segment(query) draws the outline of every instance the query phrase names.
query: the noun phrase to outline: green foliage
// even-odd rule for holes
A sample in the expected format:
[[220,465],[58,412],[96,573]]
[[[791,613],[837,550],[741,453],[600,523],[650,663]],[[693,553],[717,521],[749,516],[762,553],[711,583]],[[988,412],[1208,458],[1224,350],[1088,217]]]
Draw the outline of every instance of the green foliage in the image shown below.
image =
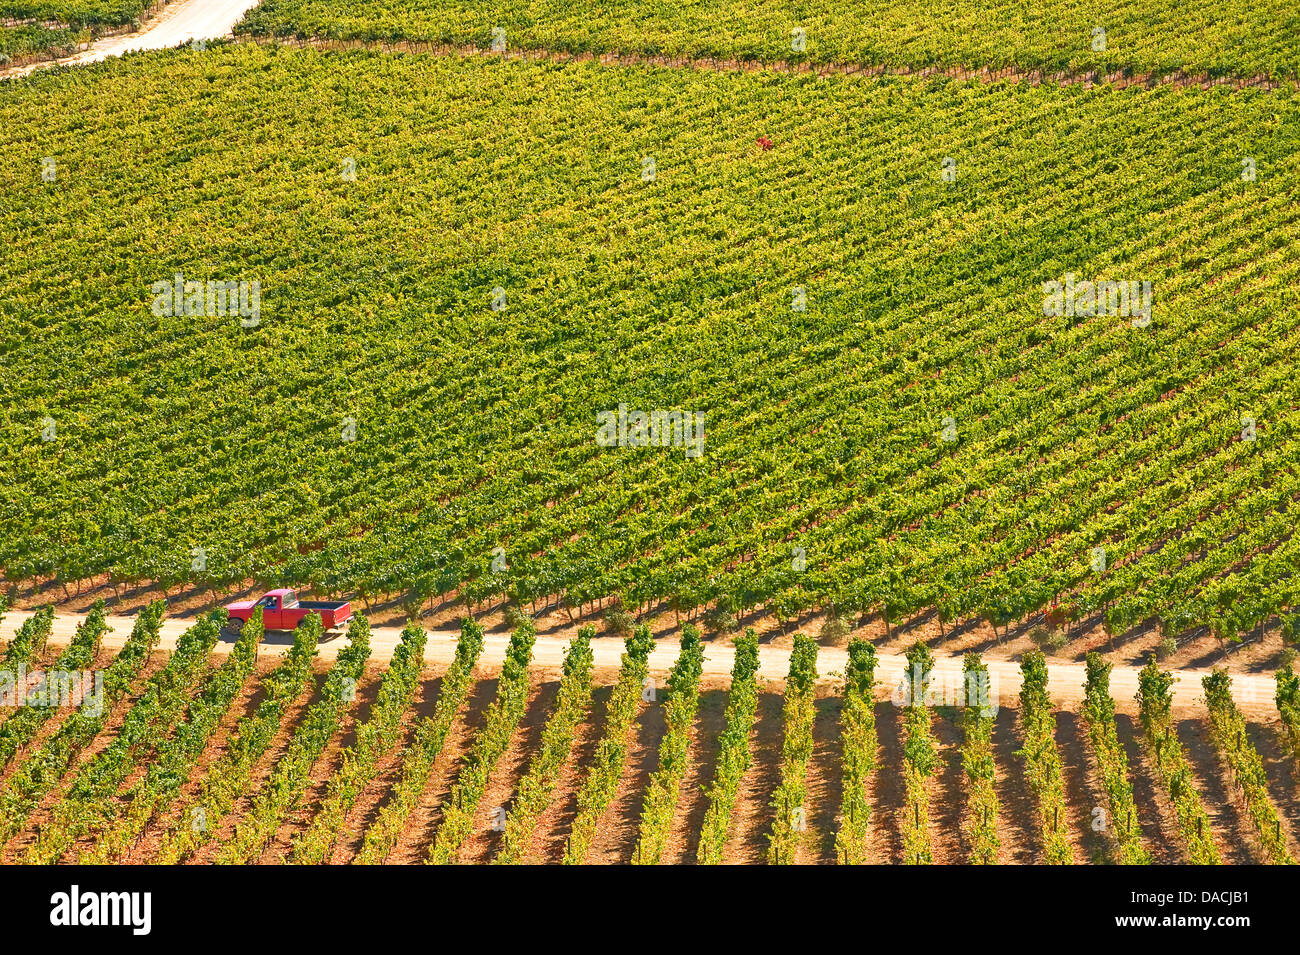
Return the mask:
[[840,820],[835,842],[837,859],[842,864],[861,864],[866,862],[871,808],[866,796],[866,786],[877,765],[878,740],[875,717],[874,674],[877,661],[874,646],[864,639],[858,638],[848,644],[849,661],[846,674],[841,713],[843,755],[842,760],[843,773]]
[[670,674],[665,709],[666,732],[660,743],[658,768],[651,776],[644,797],[639,840],[634,856],[634,863],[652,865],[659,863],[668,838],[682,782],[688,767],[690,732],[698,706],[704,655],[700,631],[688,623],[683,627],[679,655]]
[[904,766],[905,800],[900,812],[904,860],[905,864],[930,864],[934,861],[929,827],[929,795],[925,781],[937,768],[939,761],[931,728],[931,713],[926,701],[934,663],[933,654],[923,641],[917,640],[905,653],[908,666],[905,674],[907,701],[903,711],[904,727]]
[[[189,693],[208,668],[208,661],[226,619],[226,611],[219,610],[207,615],[183,634],[166,666],[150,679],[144,691],[124,719],[112,741],[91,760],[81,765],[64,797],[55,804],[35,840],[24,853],[23,862],[30,864],[55,864],[81,836],[100,827],[117,812],[116,792],[121,783],[156,753],[161,743],[171,735],[190,702]],[[256,625],[248,627],[245,636],[255,643],[260,637],[260,614]]]
[[810,637],[798,632],[794,640],[784,698],[782,755],[779,782],[771,801],[775,816],[769,837],[768,860],[769,864],[792,864],[806,828],[805,809],[807,765],[813,749],[812,731],[815,715],[816,664],[819,645]]
[[618,680],[612,692],[605,716],[604,730],[577,797],[577,814],[571,826],[563,860],[565,864],[581,864],[585,859],[600,822],[615,794],[623,774],[630,735],[633,729],[648,674],[648,658],[654,647],[654,638],[648,626],[641,626],[626,640]]
[[750,626],[735,643],[731,683],[724,719],[725,724],[719,739],[715,777],[708,789],[708,806],[701,829],[697,858],[700,864],[721,864],[740,783],[752,764],[751,742],[750,738],[756,715],[758,695],[758,645],[756,631]]
[[1295,860],[1290,854],[1277,811],[1268,794],[1266,776],[1262,760],[1249,738],[1245,720],[1232,698],[1230,677],[1226,670],[1216,669],[1202,680],[1210,716],[1211,739],[1231,772],[1231,781],[1241,790],[1251,821],[1270,864],[1294,864]]
[[[551,49],[579,53],[618,51],[656,56],[826,63],[862,63],[912,69],[947,66],[1114,72],[1119,71],[1295,75],[1299,64],[1300,18],[1285,0],[1224,0],[1194,17],[1175,0],[1110,0],[1082,6],[1059,0],[957,0],[944,6],[941,17],[919,0],[897,0],[868,7],[821,2],[792,5],[786,0],[705,0],[685,6],[653,0],[615,0],[595,8],[520,0],[502,0],[487,13],[476,0],[410,0],[396,7],[381,0],[265,0],[246,17],[239,30],[254,35],[290,35],[379,40],[410,39],[444,44],[490,47],[493,27],[504,29],[509,50]],[[795,27],[804,31],[803,49],[796,49]],[[1101,44],[1093,31],[1104,24],[1107,42]]]
[[570,758],[578,726],[587,716],[591,704],[593,656],[591,641],[595,634],[594,626],[583,626],[566,650],[561,683],[555,705],[543,730],[540,746],[520,784],[505,826],[501,851],[494,861],[503,864],[516,864],[523,861],[539,818],[551,801],[562,770]]
[[[105,864],[119,859],[154,817],[172,805],[222,721],[235,705],[244,685],[256,670],[257,651],[263,634],[260,611],[256,613],[243,629],[229,656],[192,703],[186,720],[177,727],[173,735],[160,743],[144,777],[128,789],[125,801],[111,807],[111,811],[97,828],[93,845],[79,852],[78,863]],[[319,628],[304,627],[295,632],[293,645],[282,664],[267,678],[284,679],[287,674],[308,669],[319,638]]]
[[[219,759],[210,765],[194,798],[180,800],[179,809],[173,824],[164,835],[153,860],[157,864],[178,864],[215,837],[221,822],[253,784],[253,774],[259,760],[268,750],[277,733],[283,728],[291,706],[311,682],[311,657],[305,653],[292,655],[261,682],[265,693],[254,713],[241,719],[234,729],[229,743]],[[319,617],[312,616],[305,626],[316,629],[319,642]],[[359,615],[355,620],[364,621]]]
[[[34,698],[30,691],[25,701],[0,724],[0,770],[8,765],[22,749],[32,741],[42,726],[59,711],[71,687],[48,679]],[[57,658],[50,668],[57,677],[90,669],[98,653],[103,635],[107,632],[103,603],[99,600],[78,627],[72,642]],[[37,621],[33,631],[26,635],[20,634],[14,642],[21,647],[43,644],[47,637],[51,615],[43,611],[28,622]]]
[[49,27],[42,24],[29,24],[17,26],[0,26],[0,67],[29,60],[40,60],[65,55],[75,50],[78,42],[78,32],[62,27]]
[[419,681],[427,635],[419,624],[411,623],[403,630],[400,641],[393,653],[367,720],[358,730],[355,743],[342,755],[339,766],[329,781],[324,798],[306,830],[294,842],[291,859],[294,864],[319,864],[328,861],[349,812],[367,786],[377,776],[381,759],[395,748],[400,740],[402,718],[413,702]]
[[158,601],[143,609],[137,617],[130,637],[103,674],[102,700],[95,706],[87,706],[86,701],[60,724],[56,732],[34,753],[24,760],[6,782],[0,797],[0,844],[18,833],[41,800],[59,781],[78,755],[102,730],[117,703],[123,699],[143,670],[158,642],[165,604]]
[[1300,768],[1300,677],[1296,676],[1291,665],[1287,664],[1276,672],[1275,677],[1277,686],[1275,699],[1282,722],[1283,732],[1292,756]]
[[1147,748],[1153,755],[1159,777],[1175,809],[1181,838],[1189,861],[1195,864],[1213,865],[1221,862],[1214,840],[1210,821],[1195,787],[1194,776],[1182,746],[1174,731],[1171,715],[1174,675],[1161,669],[1153,657],[1140,672],[1137,699],[1140,709],[1140,719]]
[[[275,765],[270,778],[254,799],[231,840],[222,846],[216,857],[219,864],[248,864],[256,861],[262,851],[273,838],[280,823],[297,802],[308,783],[311,769],[339,727],[355,696],[355,690],[370,654],[370,627],[367,618],[358,614],[352,618],[348,631],[349,643],[338,655],[326,678],[319,698],[311,704],[296,725],[286,750]],[[307,620],[307,625],[319,631],[321,618],[313,614]]]
[[529,622],[514,631],[499,678],[496,698],[488,710],[484,724],[475,739],[453,786],[427,860],[434,865],[456,863],[460,847],[472,831],[474,817],[493,770],[506,750],[526,708],[530,688],[529,666],[536,637],[536,628]]
[[1066,808],[1061,758],[1055,740],[1056,724],[1047,690],[1048,672],[1042,651],[1032,651],[1025,654],[1021,661],[1022,683],[1020,694],[1020,717],[1025,739],[1023,747],[1017,753],[1025,762],[1025,776],[1037,802],[1040,834],[1043,850],[1043,861],[1049,864],[1069,864],[1073,862],[1073,852],[1066,834],[1068,815]]
[[1103,786],[1106,790],[1111,818],[1108,830],[1114,836],[1116,861],[1121,864],[1149,864],[1152,860],[1141,844],[1141,832],[1128,771],[1127,756],[1117,733],[1114,704],[1109,691],[1109,675],[1112,667],[1097,652],[1089,652],[1086,657],[1085,701],[1083,711],[1092,752],[1097,764]]
[[443,677],[434,713],[418,725],[413,743],[404,750],[400,777],[393,789],[389,800],[366,833],[363,844],[354,862],[361,864],[382,864],[393,849],[407,820],[418,804],[453,724],[468,698],[475,665],[483,648],[483,629],[475,622],[467,617],[463,622],[454,661]]
[[995,787],[996,768],[992,750],[992,736],[994,725],[994,702],[990,697],[990,680],[988,670],[976,652],[966,654],[963,670],[967,695],[959,718],[963,733],[962,760],[966,778],[966,816],[964,825],[970,846],[969,861],[973,864],[997,864],[1000,841],[997,835],[999,803]]
[[[1287,266],[1297,244],[1290,206],[1300,153],[1295,91],[1111,88],[690,70],[610,69],[594,64],[282,49],[230,44],[9,81],[0,90],[0,184],[12,254],[0,261],[0,344],[11,380],[0,452],[11,532],[0,538],[5,577],[220,583],[253,578],[340,592],[530,601],[558,594],[569,608],[626,594],[626,606],[885,612],[892,621],[941,604],[945,619],[1017,620],[1058,603],[1066,617],[1104,611],[1115,623],[1156,618],[1240,633],[1296,602],[1299,383],[1289,369],[1297,324]],[[647,408],[696,408],[710,421],[703,465],[668,447],[642,453],[594,445],[591,422],[615,393]],[[1149,329],[1115,317],[1067,320],[1043,316],[1041,282],[1066,275],[1152,279],[1159,307]],[[260,280],[265,320],[247,329],[231,316],[154,316],[150,287],[180,272],[189,280]],[[1076,197],[1107,195],[1107,229],[1078,229]],[[1219,281],[1277,256],[1281,266],[1253,278],[1249,296],[1226,296]],[[342,408],[362,422],[355,442],[342,442],[325,425]],[[208,540],[208,571],[196,575],[179,540]],[[412,209],[474,208],[446,230]],[[302,450],[288,457],[263,439],[272,422]],[[54,313],[44,306],[72,269],[80,283]],[[961,440],[940,441],[935,416],[953,408]],[[252,128],[265,134],[240,148],[199,154]],[[787,537],[820,558],[794,573]],[[1259,440],[1238,440],[1243,408],[1259,421]],[[204,455],[206,494],[192,493],[195,450]],[[1109,569],[1093,574],[1087,555],[1105,540]],[[808,312],[790,312],[791,286],[806,288]],[[222,215],[196,182],[221,183]],[[869,186],[852,188],[843,169],[871,170]],[[57,441],[39,440],[45,414],[60,422]],[[1115,175],[1117,153],[1150,176]],[[147,222],[203,222],[203,229],[150,229]],[[489,555],[499,542],[510,569],[493,573]],[[640,161],[657,157],[657,180],[641,182]],[[1257,181],[1241,181],[1242,156],[1258,161]],[[959,161],[954,184],[939,179],[941,160]],[[37,175],[47,156],[59,162],[54,183]],[[338,174],[343,157],[357,159],[355,183]],[[507,289],[507,309],[490,310],[493,288]],[[1222,341],[1237,342],[1239,361],[1222,361]],[[47,516],[78,514],[75,534]],[[890,142],[860,131],[888,124]]]
[[3,662],[0,667],[12,680],[16,680],[19,667],[33,668],[39,656],[44,651],[51,632],[54,613],[53,607],[48,605],[39,609],[20,626],[7,647]]

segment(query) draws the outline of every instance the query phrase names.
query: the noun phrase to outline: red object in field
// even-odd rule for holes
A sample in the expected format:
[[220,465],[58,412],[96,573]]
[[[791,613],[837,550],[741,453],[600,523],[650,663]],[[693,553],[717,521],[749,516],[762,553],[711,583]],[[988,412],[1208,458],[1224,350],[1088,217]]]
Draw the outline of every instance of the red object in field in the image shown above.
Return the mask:
[[765,136],[760,136],[756,139],[756,143],[765,151],[771,149],[773,145],[770,139]]
[[256,608],[262,607],[264,628],[268,630],[293,630],[310,614],[320,615],[323,630],[330,630],[346,622],[352,615],[350,602],[299,601],[292,589],[277,589],[266,592],[259,600],[241,601],[227,604],[225,608],[231,621],[239,621],[241,625],[249,620]]

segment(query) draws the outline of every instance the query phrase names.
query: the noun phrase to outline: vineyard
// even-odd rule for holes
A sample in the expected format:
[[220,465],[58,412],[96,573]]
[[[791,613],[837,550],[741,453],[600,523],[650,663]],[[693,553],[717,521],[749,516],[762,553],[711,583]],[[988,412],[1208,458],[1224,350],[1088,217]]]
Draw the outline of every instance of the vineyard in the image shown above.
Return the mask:
[[[541,605],[581,614],[617,603],[632,613],[798,616],[819,610],[895,623],[934,613],[940,625],[1004,627],[1040,615],[1122,631],[1156,624],[1173,639],[1200,629],[1227,643],[1268,631],[1295,632],[1296,384],[1287,360],[1297,336],[1294,181],[1300,169],[1300,125],[1293,91],[1111,89],[627,68],[610,84],[608,67],[467,57],[334,53],[235,44],[163,61],[140,56],[88,73],[38,76],[0,88],[4,260],[0,265],[0,465],[9,477],[0,562],[13,585],[221,591],[255,579],[403,607]],[[1045,316],[1043,284],[1076,274],[1150,280],[1156,292],[1149,326],[1125,317]],[[674,448],[603,447],[595,438],[599,412],[622,407],[690,410],[704,419],[702,457]],[[259,282],[260,316],[156,313],[153,285],[175,278]],[[102,120],[84,130],[70,119],[91,88]],[[1146,130],[1184,128],[1177,142]]]
[[792,3],[787,0],[709,0],[683,5],[651,0],[614,0],[594,8],[552,0],[505,0],[488,8],[471,0],[408,0],[396,5],[375,0],[266,0],[244,20],[240,31],[252,35],[326,37],[335,39],[410,40],[487,47],[495,41],[511,48],[556,50],[577,53],[615,51],[667,56],[815,63],[839,62],[909,68],[983,66],[994,69],[1157,73],[1178,70],[1216,75],[1263,75],[1295,77],[1300,70],[1300,11],[1284,0],[1219,0],[1193,12],[1174,0],[1103,0],[1085,5],[1058,0],[957,0],[937,10],[916,0],[891,0],[885,3]]
[[[704,672],[703,661],[719,649],[687,626],[668,672],[649,672],[645,630],[627,637],[621,668],[593,667],[592,646],[615,640],[583,631],[568,641],[559,668],[535,662],[536,629],[525,623],[511,633],[500,666],[479,664],[485,633],[468,621],[458,636],[407,627],[387,660],[374,658],[368,621],[358,616],[329,662],[314,661],[321,634],[309,625],[271,651],[257,619],[213,656],[221,612],[192,623],[172,649],[159,649],[160,604],[148,609],[106,667],[106,706],[93,717],[78,709],[47,710],[49,727],[33,733],[23,706],[0,717],[0,737],[15,741],[0,780],[4,862],[414,863],[489,862],[757,863],[1292,862],[1300,833],[1300,807],[1283,700],[1271,715],[1243,717],[1225,670],[1206,677],[1205,698],[1195,706],[1171,705],[1167,689],[1183,675],[1149,664],[1142,672],[1141,703],[1109,695],[1110,666],[1090,658],[1075,711],[1032,700],[1051,666],[1026,669],[1024,704],[1013,710],[976,653],[958,671],[966,698],[941,691],[936,659],[922,643],[909,648],[900,680],[878,678],[878,656],[865,641],[850,642],[847,673],[819,681],[817,642],[794,635],[785,682],[755,681],[759,647],[752,632],[738,638],[732,678]],[[105,625],[102,611],[90,613],[67,648],[47,647],[48,614],[5,628],[4,668],[91,652]],[[1043,717],[1059,719],[1050,738],[1066,757],[1045,773],[1034,753]],[[451,667],[419,664],[429,638],[456,644]],[[1032,790],[1038,802],[1001,798],[1007,787]],[[1147,780],[1140,753],[1148,747],[1161,753]]]
[[[223,37],[244,6],[214,0],[0,0],[0,636],[0,862],[36,864],[1115,864],[1293,864],[1300,856],[1300,405],[1300,10],[1294,3],[956,0],[952,5],[621,0],[612,3],[263,0]],[[137,42],[143,50],[69,68],[39,60]],[[51,702],[62,684],[93,675],[94,702]],[[293,588],[282,607],[268,611],[248,609],[269,588]]]

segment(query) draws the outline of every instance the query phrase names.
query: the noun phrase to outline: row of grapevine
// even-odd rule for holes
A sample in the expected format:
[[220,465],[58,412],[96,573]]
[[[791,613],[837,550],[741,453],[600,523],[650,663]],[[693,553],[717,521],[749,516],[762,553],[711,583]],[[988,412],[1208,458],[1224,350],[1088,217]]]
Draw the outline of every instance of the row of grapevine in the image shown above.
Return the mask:
[[496,698],[487,712],[484,724],[474,741],[450,794],[428,855],[428,862],[435,864],[454,864],[464,840],[471,834],[475,813],[486,789],[492,772],[507,748],[526,709],[530,688],[529,669],[536,637],[536,627],[529,621],[514,629],[498,682]]
[[793,864],[802,835],[806,828],[805,802],[807,766],[813,750],[813,727],[815,716],[818,644],[811,638],[799,632],[794,639],[783,703],[783,735],[780,780],[771,801],[775,816],[769,838],[767,858],[770,864]]
[[1288,750],[1300,770],[1300,677],[1297,677],[1291,665],[1287,664],[1275,674],[1276,687],[1275,700],[1281,719],[1283,733]]
[[931,712],[926,700],[934,665],[933,655],[924,642],[919,640],[906,651],[907,667],[905,674],[907,699],[904,709],[904,744],[903,763],[905,790],[905,801],[900,813],[904,861],[908,864],[932,864],[933,854],[929,823],[929,794],[926,782],[938,766],[939,759],[931,727]]
[[20,667],[32,667],[45,648],[51,632],[54,613],[53,607],[48,605],[39,609],[20,626],[6,648],[4,659],[0,664],[0,670],[16,676]]
[[380,0],[266,0],[251,11],[237,30],[252,36],[309,36],[377,41],[412,40],[496,50],[497,37],[512,50],[548,50],[569,53],[637,53],[674,60],[690,56],[714,62],[753,61],[806,64],[851,63],[908,69],[947,67],[1057,71],[1118,71],[1296,75],[1300,67],[1292,9],[1280,0],[1248,4],[1241,0],[1219,0],[1212,9],[1192,17],[1174,0],[1127,0],[1081,7],[1063,0],[1018,4],[954,0],[936,18],[933,8],[917,0],[864,9],[829,2],[791,4],[782,0],[703,0],[682,7],[647,0],[625,0],[595,16],[583,5],[539,4],[533,0],[506,0],[486,10],[465,0],[435,0],[395,7]]
[[835,844],[837,859],[842,864],[864,864],[867,860],[867,845],[871,808],[867,798],[866,786],[877,765],[878,739],[876,726],[874,696],[876,657],[874,645],[858,637],[848,644],[849,660],[845,680],[841,718],[843,745],[843,772],[841,813]]
[[1293,864],[1295,860],[1289,851],[1277,811],[1267,792],[1265,771],[1260,756],[1248,737],[1245,720],[1231,696],[1231,679],[1227,671],[1216,669],[1202,681],[1210,716],[1210,736],[1218,752],[1231,772],[1232,781],[1238,786],[1245,802],[1248,814],[1269,862],[1273,864]]
[[467,701],[475,667],[483,647],[483,629],[475,622],[467,617],[462,623],[454,661],[442,679],[434,714],[419,724],[414,739],[404,752],[400,777],[379,815],[367,831],[355,862],[359,864],[379,864],[384,862],[395,845],[407,820],[418,804],[455,720]]
[[[217,837],[222,822],[253,784],[256,766],[286,722],[291,707],[308,686],[312,675],[310,654],[292,654],[287,661],[260,682],[264,696],[254,713],[239,720],[220,758],[211,764],[197,792],[191,798],[180,800],[172,824],[164,833],[153,860],[157,864],[177,864]],[[312,616],[304,625],[319,630],[319,617]]]
[[572,823],[563,858],[564,864],[580,864],[584,862],[601,820],[614,797],[623,774],[630,737],[633,730],[648,677],[648,658],[654,647],[654,639],[648,627],[638,627],[626,640],[618,678],[606,707],[603,732],[577,796],[577,813]]
[[999,802],[995,787],[996,771],[992,748],[995,709],[988,669],[976,652],[966,654],[963,667],[965,694],[960,720],[963,733],[962,760],[966,781],[966,815],[965,828],[969,844],[969,861],[973,864],[997,864],[1000,842],[997,832]]
[[721,862],[741,781],[752,764],[751,736],[756,716],[758,697],[758,658],[757,635],[751,626],[735,643],[733,664],[724,727],[719,739],[715,776],[708,790],[708,804],[701,830],[697,858],[700,864],[717,864]]
[[54,807],[34,843],[27,850],[22,861],[31,864],[56,863],[77,840],[114,811],[116,791],[136,767],[152,755],[173,730],[190,702],[189,693],[209,667],[209,656],[220,635],[226,612],[218,610],[202,619],[183,634],[164,668],[151,678],[142,695],[126,715],[113,740],[88,763],[80,767],[69,789]]
[[[230,654],[191,705],[187,717],[171,737],[161,743],[144,776],[127,790],[125,803],[113,806],[113,812],[94,826],[94,844],[77,855],[80,863],[104,864],[121,857],[154,818],[173,803],[222,721],[234,708],[241,693],[256,670],[257,652],[264,632],[260,616],[255,616],[243,629]],[[310,630],[303,628],[296,632],[293,655],[300,660],[315,652],[315,639],[309,639]]]
[[[232,839],[221,847],[215,860],[221,864],[247,864],[255,861],[275,835],[279,824],[296,805],[309,782],[311,770],[338,729],[356,697],[356,688],[371,652],[369,622],[364,616],[355,616],[349,628],[349,645],[340,651],[324,682],[319,698],[310,704],[295,728],[295,733],[266,783],[253,800],[248,812],[238,825]],[[313,615],[307,619],[318,629],[320,617]]]
[[1049,864],[1069,864],[1073,862],[1073,852],[1066,833],[1067,815],[1061,757],[1055,741],[1056,723],[1047,689],[1048,673],[1044,655],[1036,650],[1025,653],[1021,663],[1020,719],[1024,735],[1024,745],[1017,753],[1025,760],[1025,775],[1037,804],[1039,829],[1044,861]]
[[[572,609],[620,594],[631,608],[671,600],[682,609],[763,607],[784,614],[817,604],[896,620],[924,609],[1001,624],[1053,606],[1072,620],[1101,611],[1113,627],[1151,615],[1178,633],[1199,622],[1231,635],[1292,605],[1297,583],[1268,557],[1295,519],[1297,429],[1291,241],[1270,269],[1274,235],[1292,239],[1298,127],[1272,118],[1294,108],[1294,90],[1232,96],[1135,88],[1084,97],[1042,84],[965,85],[959,98],[918,80],[630,70],[611,75],[593,65],[284,50],[233,44],[91,79],[99,141],[75,123],[86,80],[53,75],[10,85],[0,129],[13,229],[46,253],[0,273],[6,350],[17,386],[0,447],[17,533],[0,538],[0,565],[8,579],[153,581],[218,586],[248,578],[420,601],[556,598]],[[160,141],[187,119],[177,90],[203,88],[215,74],[232,94],[207,120],[212,138],[273,123],[319,102],[337,77],[364,91],[360,113],[332,103],[320,114],[322,133],[220,157],[234,215],[142,258],[134,210],[153,205],[192,211],[196,200],[160,161],[141,162],[137,141]],[[151,318],[149,283],[178,272],[242,277],[248,258],[239,252],[271,187],[309,212],[273,235],[258,275],[293,341],[228,321]],[[614,393],[708,413],[708,468],[685,469],[678,453],[629,454],[592,441],[592,414]],[[1036,290],[1066,273],[1150,278],[1160,290],[1156,321],[1045,321]],[[685,273],[699,274],[690,311],[711,310],[723,331],[689,355],[651,346],[647,355],[575,364],[566,317],[614,302],[603,321],[619,340],[671,341],[685,332],[685,312],[666,307]],[[400,157],[373,141],[355,183],[339,178],[336,163],[365,133],[355,116],[408,129],[411,88],[434,103],[457,91],[443,130],[414,129]],[[424,182],[485,204],[462,237],[418,228],[398,197]],[[648,96],[666,103],[654,183],[636,175],[649,147],[637,130],[610,131],[602,118]],[[90,349],[138,355],[140,383],[158,398],[147,422]],[[491,247],[503,219],[514,223],[506,258],[429,278],[418,262],[460,261],[466,247]],[[55,323],[40,323],[41,292],[71,262],[89,279]],[[1106,238],[1062,226],[1100,191],[1116,212]],[[262,436],[268,418],[294,428],[310,451],[285,462]],[[217,443],[206,497],[191,494],[186,449]],[[558,123],[571,130],[578,156],[558,180],[544,138]],[[332,274],[356,277],[346,300],[296,267],[304,247]],[[897,128],[901,150],[843,127],[848,113]],[[243,372],[196,408],[191,387],[237,359]],[[453,404],[511,424],[465,434],[443,411]],[[1040,146],[1073,137],[1072,117],[1105,129],[1070,156]],[[1116,182],[1107,170],[1119,143],[1137,166],[1169,173]],[[674,242],[694,228],[682,207],[715,209],[728,228]],[[391,311],[391,282],[405,288],[404,308],[441,319],[414,332]],[[1251,308],[1221,309],[1220,274],[1251,290]],[[360,229],[357,243],[322,246],[316,224]],[[114,241],[100,247],[62,228],[76,214]],[[449,140],[479,143],[449,175],[442,146]],[[370,371],[385,387],[360,399],[342,385]],[[414,251],[397,266],[376,256],[396,234]],[[58,534],[44,514],[83,513],[78,534]],[[882,190],[855,191],[842,171],[867,167]],[[163,504],[109,512],[83,503],[121,498]],[[207,570],[194,572],[182,540],[208,545]],[[496,286],[509,287],[510,308],[482,321]],[[273,183],[265,173],[280,157],[304,174]],[[826,163],[810,168],[797,143],[822,142]],[[54,455],[88,463],[52,482]],[[596,234],[579,221],[587,214],[628,227]],[[355,443],[336,440],[344,413],[361,424]],[[796,575],[786,552],[795,538],[811,559]],[[738,151],[759,126],[776,148]],[[519,139],[503,145],[475,101]],[[339,349],[335,320],[367,336]],[[668,382],[657,394],[627,392],[630,380]],[[130,105],[155,98],[161,107],[133,123]],[[941,409],[951,409],[955,441],[939,440]],[[55,154],[59,174],[48,184],[32,173]],[[241,510],[257,494],[269,498],[255,522]],[[284,479],[312,495],[263,494]],[[960,164],[956,182],[939,180],[943,156]],[[1149,128],[1182,128],[1185,137],[1139,137]],[[39,440],[45,415],[60,422],[54,441]],[[1240,179],[1243,156],[1259,164],[1254,182]],[[815,81],[819,95],[804,103],[791,92]],[[519,208],[554,210],[559,219],[514,215]],[[1237,342],[1238,361],[1222,362],[1221,342]],[[748,191],[776,203],[758,217]],[[806,293],[806,313],[790,310],[794,288]],[[106,448],[138,468],[107,467]],[[131,337],[137,318],[150,324],[144,344]],[[1088,554],[1100,546],[1107,569],[1094,572]],[[510,569],[491,570],[498,542]],[[827,446],[824,420],[844,423]],[[338,376],[307,374],[332,360]],[[848,222],[838,233],[806,223]]]
[[378,773],[381,760],[397,746],[401,736],[402,718],[412,704],[418,687],[427,635],[419,624],[409,624],[403,631],[380,685],[376,700],[365,723],[359,728],[354,744],[342,755],[339,767],[330,779],[322,803],[305,831],[295,840],[291,861],[297,864],[320,864],[329,860],[350,811],[365,789]]
[[19,627],[7,646],[3,661],[0,661],[0,676],[12,690],[11,700],[0,704],[0,720],[6,719],[21,701],[19,697],[20,689],[18,681],[21,671],[31,669],[44,651],[51,631],[54,611],[52,606],[47,605],[36,612]]
[[1085,701],[1083,711],[1091,748],[1108,801],[1110,816],[1108,830],[1113,831],[1117,863],[1147,865],[1152,859],[1141,843],[1141,832],[1129,777],[1127,755],[1119,739],[1116,726],[1114,702],[1109,692],[1109,677],[1112,666],[1096,652],[1088,652],[1086,659]]
[[1152,755],[1161,782],[1174,808],[1180,833],[1189,861],[1194,864],[1217,865],[1221,860],[1214,841],[1211,824],[1193,780],[1193,774],[1183,747],[1174,730],[1171,714],[1173,674],[1161,670],[1153,657],[1140,672],[1137,699],[1140,709],[1140,719],[1147,748]]
[[700,685],[703,670],[704,650],[699,630],[691,624],[683,626],[679,654],[669,676],[665,709],[666,731],[660,742],[658,768],[651,776],[644,796],[639,837],[633,860],[637,864],[655,865],[660,863],[677,806],[681,784],[689,764],[690,731],[699,705]]
[[79,709],[67,717],[57,730],[39,749],[24,760],[6,782],[0,795],[0,844],[19,833],[41,798],[55,786],[83,748],[97,736],[109,719],[115,706],[124,698],[144,669],[159,641],[164,605],[161,600],[143,609],[137,617],[130,636],[103,675],[102,699],[92,708],[83,701]]
[[590,641],[595,634],[594,627],[584,625],[566,649],[560,685],[556,700],[542,733],[539,747],[519,785],[505,824],[501,849],[494,861],[501,864],[517,864],[524,861],[540,816],[550,804],[561,773],[572,754],[577,728],[589,713],[592,694],[593,653]]
[[[79,626],[72,641],[52,665],[56,677],[88,670],[98,654],[102,638],[107,631],[103,605],[102,601],[96,603]],[[32,741],[41,727],[59,711],[59,705],[48,705],[48,701],[40,704],[20,702],[19,708],[0,724],[0,769],[6,767],[15,757],[21,749]],[[62,694],[65,688],[56,688],[55,681],[47,681],[45,691]],[[37,633],[50,618],[41,614]],[[21,638],[34,644],[37,640],[37,636]]]

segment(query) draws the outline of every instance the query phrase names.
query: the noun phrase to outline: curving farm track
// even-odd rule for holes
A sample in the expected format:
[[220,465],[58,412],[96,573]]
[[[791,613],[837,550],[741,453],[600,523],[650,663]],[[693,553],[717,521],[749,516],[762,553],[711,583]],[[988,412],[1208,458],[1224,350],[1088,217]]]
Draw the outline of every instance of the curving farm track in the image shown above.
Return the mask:
[[92,63],[133,52],[172,48],[198,40],[217,39],[231,35],[233,27],[259,0],[176,0],[165,7],[160,16],[150,19],[139,32],[103,37],[78,53],[53,61],[31,64],[4,72],[0,75],[19,76],[54,65],[80,65]]

